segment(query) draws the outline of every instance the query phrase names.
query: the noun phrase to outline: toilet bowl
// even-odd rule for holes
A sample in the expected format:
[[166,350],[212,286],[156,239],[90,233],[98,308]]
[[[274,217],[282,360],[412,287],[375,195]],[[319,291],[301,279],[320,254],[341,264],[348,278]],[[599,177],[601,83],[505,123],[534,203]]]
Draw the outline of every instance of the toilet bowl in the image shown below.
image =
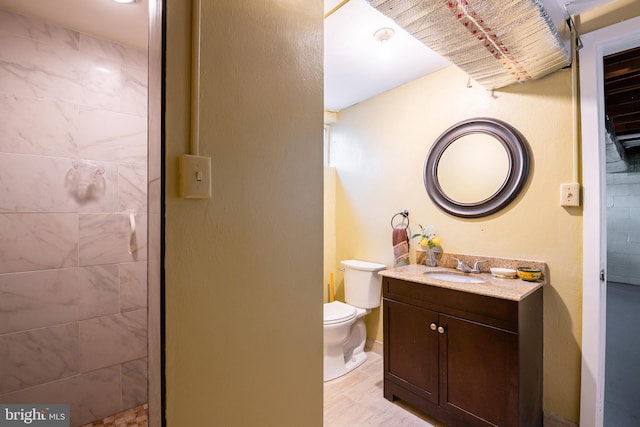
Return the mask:
[[372,309],[380,305],[381,279],[376,272],[386,269],[386,265],[355,260],[347,260],[341,262],[345,272],[344,278],[345,294],[346,303],[335,301],[324,304],[324,320],[323,324],[324,338],[323,344],[324,352],[324,381],[328,381],[343,375],[361,365],[366,359],[364,348],[366,340],[366,329],[364,318]]
[[363,316],[369,312],[338,301],[324,304],[324,323],[323,328],[324,334],[324,382],[341,376],[363,363],[367,359],[364,350],[364,344],[366,340],[366,329]]

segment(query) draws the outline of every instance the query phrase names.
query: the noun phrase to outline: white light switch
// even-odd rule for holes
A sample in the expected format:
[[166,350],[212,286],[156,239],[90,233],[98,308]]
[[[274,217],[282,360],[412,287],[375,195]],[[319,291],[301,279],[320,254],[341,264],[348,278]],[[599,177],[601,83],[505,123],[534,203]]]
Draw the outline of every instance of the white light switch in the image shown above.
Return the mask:
[[202,199],[211,197],[211,157],[188,155],[182,155],[179,159],[180,193],[181,197],[185,198]]
[[560,198],[560,206],[580,206],[580,185],[577,183],[566,183],[561,185]]

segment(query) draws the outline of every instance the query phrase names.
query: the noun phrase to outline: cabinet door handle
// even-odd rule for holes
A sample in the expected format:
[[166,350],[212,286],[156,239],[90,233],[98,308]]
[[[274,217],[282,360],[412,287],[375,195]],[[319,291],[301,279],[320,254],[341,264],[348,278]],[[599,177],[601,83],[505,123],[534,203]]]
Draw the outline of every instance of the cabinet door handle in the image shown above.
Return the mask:
[[438,333],[443,334],[445,333],[445,328],[441,326],[440,325],[437,329]]
[[437,325],[435,323],[431,323],[430,325],[430,329],[434,331],[438,330],[437,329]]

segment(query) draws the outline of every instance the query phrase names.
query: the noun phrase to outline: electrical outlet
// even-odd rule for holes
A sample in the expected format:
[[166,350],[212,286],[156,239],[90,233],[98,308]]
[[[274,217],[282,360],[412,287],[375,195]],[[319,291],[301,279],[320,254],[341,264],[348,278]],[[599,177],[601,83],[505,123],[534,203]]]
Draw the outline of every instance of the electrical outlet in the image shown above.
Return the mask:
[[580,185],[577,183],[566,183],[561,185],[560,194],[560,206],[580,206]]
[[202,199],[211,198],[211,158],[209,157],[190,155],[182,155],[179,159],[180,193],[181,198]]

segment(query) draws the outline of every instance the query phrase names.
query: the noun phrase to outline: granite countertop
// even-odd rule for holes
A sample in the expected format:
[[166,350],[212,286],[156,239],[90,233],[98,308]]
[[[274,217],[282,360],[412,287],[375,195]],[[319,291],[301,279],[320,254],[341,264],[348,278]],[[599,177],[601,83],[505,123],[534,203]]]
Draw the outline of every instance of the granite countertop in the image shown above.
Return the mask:
[[[511,300],[520,301],[546,283],[543,276],[542,280],[534,282],[524,281],[518,278],[512,279],[498,278],[486,272],[480,273],[463,273],[452,268],[438,267],[427,267],[423,265],[415,264],[379,271],[381,276],[399,279],[416,283],[435,286],[498,298]],[[446,281],[429,277],[428,272],[437,273],[445,273],[465,275],[484,280],[484,283],[463,283]]]

